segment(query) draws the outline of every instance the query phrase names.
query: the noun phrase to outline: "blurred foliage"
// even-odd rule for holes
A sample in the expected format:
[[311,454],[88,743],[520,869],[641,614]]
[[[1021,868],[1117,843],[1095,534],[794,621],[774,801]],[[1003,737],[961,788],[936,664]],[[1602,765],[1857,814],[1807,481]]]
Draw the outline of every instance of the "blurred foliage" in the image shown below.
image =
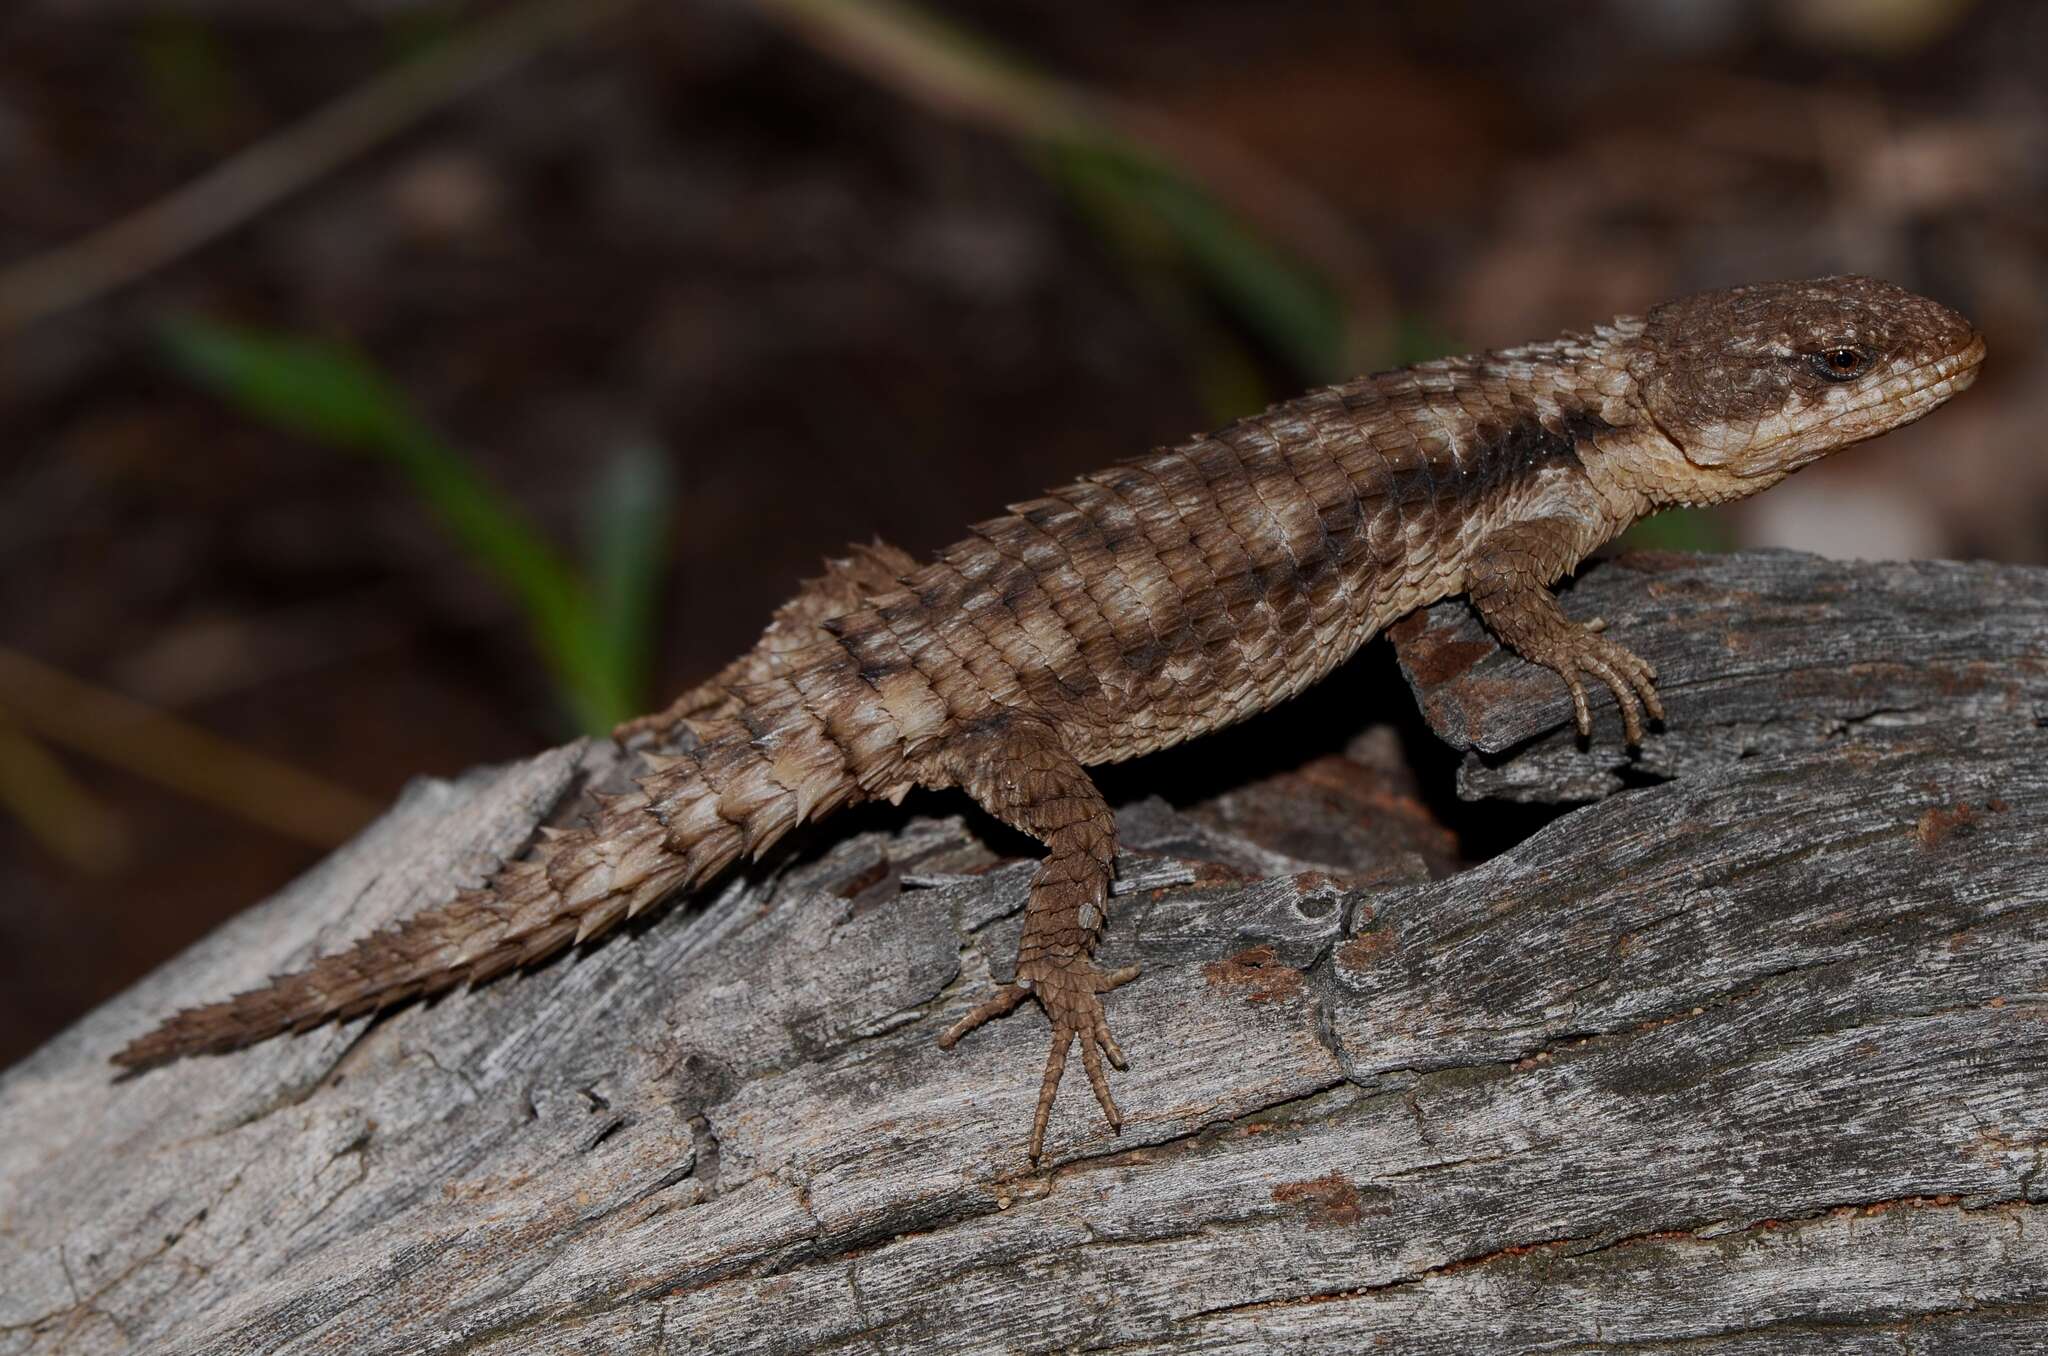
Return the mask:
[[1069,138],[1052,141],[1041,163],[1093,224],[1126,251],[1174,258],[1258,339],[1305,378],[1324,382],[1345,375],[1347,321],[1335,292],[1314,271],[1256,233],[1193,178],[1144,150],[1105,134],[1094,138]]
[[1449,333],[1421,316],[1405,313],[1395,317],[1388,341],[1389,350],[1383,360],[1388,367],[1401,367],[1467,351],[1468,347]]
[[1775,0],[1776,19],[1788,29],[1816,45],[1884,57],[1900,57],[1917,51],[1951,31],[1975,6],[1977,0]]
[[0,808],[54,855],[76,870],[93,874],[111,874],[125,866],[133,844],[123,819],[78,782],[42,744],[20,729],[0,705]]
[[1195,298],[1208,296],[1266,350],[1308,381],[1328,381],[1347,374],[1353,360],[1352,321],[1338,290],[1311,260],[1253,227],[1187,156],[1126,129],[1093,93],[1052,76],[985,36],[930,9],[897,0],[756,0],[765,11],[789,20],[800,35],[935,115],[973,122],[1011,137],[1131,267],[1134,286],[1197,351],[1194,364],[1206,404],[1228,416],[1256,409],[1271,397],[1229,335],[1203,321]]
[[218,150],[227,138],[241,108],[242,92],[231,55],[210,24],[194,16],[168,13],[145,20],[133,38],[133,50],[143,72],[153,105],[165,115],[170,125],[195,147]]
[[459,36],[463,30],[464,18],[461,5],[440,3],[406,6],[389,13],[384,19],[386,45],[393,59],[401,61],[413,59],[442,46]]
[[676,493],[671,462],[658,446],[643,442],[629,444],[597,479],[586,502],[584,533],[597,644],[610,672],[617,675],[618,713],[604,718],[604,729],[643,711],[655,654],[654,633],[660,618],[660,587]]
[[1729,520],[1719,511],[1702,509],[1680,509],[1663,512],[1638,521],[1617,539],[1616,550],[1715,552],[1733,551],[1737,543]]
[[666,460],[651,448],[631,447],[596,484],[588,512],[592,565],[587,573],[566,560],[511,501],[485,479],[470,461],[427,427],[402,396],[367,360],[343,346],[186,318],[165,326],[163,340],[181,370],[240,410],[284,432],[384,460],[400,472],[472,561],[498,580],[521,606],[534,640],[579,728],[599,734],[643,709],[655,602],[674,494]]

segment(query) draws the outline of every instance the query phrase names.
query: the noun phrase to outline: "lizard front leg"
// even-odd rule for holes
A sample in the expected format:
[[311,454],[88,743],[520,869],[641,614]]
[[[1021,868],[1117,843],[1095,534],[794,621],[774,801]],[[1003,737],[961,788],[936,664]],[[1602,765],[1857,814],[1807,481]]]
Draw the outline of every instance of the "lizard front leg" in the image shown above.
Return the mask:
[[1527,660],[1558,672],[1569,688],[1579,735],[1591,737],[1591,717],[1581,674],[1590,674],[1605,684],[1618,702],[1628,745],[1641,745],[1644,713],[1661,722],[1665,714],[1654,684],[1655,668],[1627,648],[1603,634],[1604,622],[1576,623],[1565,615],[1548,585],[1578,563],[1573,544],[1576,535],[1568,523],[1545,519],[1514,525],[1483,540],[1467,575],[1467,593],[1485,623],[1505,645]]
[[1105,973],[1096,967],[1091,955],[1104,927],[1115,852],[1115,827],[1110,809],[1084,768],[1068,753],[1049,724],[1029,716],[1007,715],[950,741],[938,759],[951,779],[993,816],[1043,842],[1049,852],[1031,884],[1014,983],[1004,986],[938,1038],[942,1048],[950,1048],[971,1030],[1036,996],[1052,1025],[1052,1040],[1027,1152],[1034,1163],[1039,1159],[1050,1113],[1071,1047],[1078,1040],[1084,1070],[1111,1127],[1120,1130],[1122,1118],[1109,1089],[1103,1061],[1125,1068],[1124,1056],[1108,1026],[1101,995],[1137,976],[1136,965]]

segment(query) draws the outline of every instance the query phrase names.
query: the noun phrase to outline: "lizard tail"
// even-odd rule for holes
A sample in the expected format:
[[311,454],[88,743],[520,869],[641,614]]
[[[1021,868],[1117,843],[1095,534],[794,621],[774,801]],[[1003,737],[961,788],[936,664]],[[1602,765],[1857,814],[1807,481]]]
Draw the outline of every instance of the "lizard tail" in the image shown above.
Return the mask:
[[871,543],[852,545],[846,557],[826,560],[824,575],[804,581],[795,597],[779,607],[756,645],[710,680],[683,694],[665,710],[624,722],[612,732],[621,744],[642,733],[661,733],[685,723],[732,717],[740,705],[736,692],[747,685],[766,681],[781,675],[793,659],[830,638],[828,623],[855,611],[876,598],[900,590],[919,564],[908,553],[878,538]]
[[595,937],[664,899],[702,883],[742,855],[758,855],[798,824],[870,795],[900,796],[907,788],[904,730],[864,684],[849,652],[832,643],[770,681],[742,686],[731,717],[699,725],[700,747],[674,758],[652,758],[634,793],[600,799],[600,811],[586,829],[544,830],[530,855],[506,866],[491,881],[262,986],[225,1000],[179,1012],[113,1056],[116,1064],[141,1069],[193,1054],[227,1051],[489,979]]

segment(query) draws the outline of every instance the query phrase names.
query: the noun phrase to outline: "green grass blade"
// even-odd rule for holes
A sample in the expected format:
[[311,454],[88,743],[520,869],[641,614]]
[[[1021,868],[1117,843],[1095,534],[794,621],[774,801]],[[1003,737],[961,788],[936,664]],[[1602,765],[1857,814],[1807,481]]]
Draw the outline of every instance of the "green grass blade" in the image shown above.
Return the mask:
[[596,630],[615,704],[628,711],[642,710],[653,657],[653,641],[662,572],[666,560],[675,503],[674,479],[669,460],[654,445],[638,443],[625,447],[594,485],[586,508],[587,574],[591,581]]
[[469,461],[430,430],[395,389],[362,357],[339,345],[227,326],[200,319],[183,319],[164,328],[165,346],[182,370],[234,406],[271,426],[309,439],[379,457],[400,470],[468,556],[507,587],[522,607],[533,635],[581,729],[600,732],[630,714],[585,584],[512,502],[491,486]]
[[1271,349],[1308,378],[1327,381],[1343,374],[1347,343],[1346,321],[1336,294],[1320,276],[1259,236],[1195,180],[1141,151],[1108,139],[1064,141],[1051,146],[1056,178],[1073,196],[1105,206],[1119,201],[1148,216],[1218,299]]
[[1337,292],[1319,272],[1267,240],[1219,195],[1187,157],[1127,129],[1086,90],[1052,75],[932,6],[899,0],[761,0],[761,6],[818,47],[937,114],[989,126],[1037,153],[1040,164],[1100,230],[1137,262],[1153,267],[1170,258],[1180,269],[1179,287],[1206,290],[1274,352],[1309,377],[1332,378],[1347,369],[1348,320]]

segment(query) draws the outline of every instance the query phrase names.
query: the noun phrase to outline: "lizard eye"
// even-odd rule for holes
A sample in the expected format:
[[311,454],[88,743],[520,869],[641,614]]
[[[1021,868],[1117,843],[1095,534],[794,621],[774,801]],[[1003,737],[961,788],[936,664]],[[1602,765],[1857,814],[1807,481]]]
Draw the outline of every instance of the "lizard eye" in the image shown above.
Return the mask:
[[1838,382],[1850,380],[1864,373],[1869,364],[1867,356],[1861,351],[1853,347],[1840,346],[1824,349],[1809,355],[1809,364],[1818,375],[1830,381]]

